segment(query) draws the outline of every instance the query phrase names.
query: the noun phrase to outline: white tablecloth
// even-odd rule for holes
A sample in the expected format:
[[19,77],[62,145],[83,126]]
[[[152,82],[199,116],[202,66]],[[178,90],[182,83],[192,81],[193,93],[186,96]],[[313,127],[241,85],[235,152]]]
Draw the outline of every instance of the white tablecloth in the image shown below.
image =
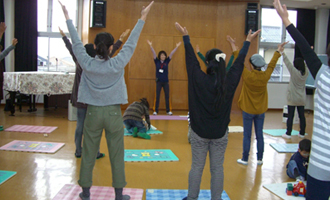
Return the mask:
[[17,91],[23,94],[30,94],[39,95],[37,94],[45,95],[68,94],[72,93],[72,85],[73,87],[75,73],[71,73],[67,74],[63,72],[4,72],[4,78],[3,89],[9,91]]

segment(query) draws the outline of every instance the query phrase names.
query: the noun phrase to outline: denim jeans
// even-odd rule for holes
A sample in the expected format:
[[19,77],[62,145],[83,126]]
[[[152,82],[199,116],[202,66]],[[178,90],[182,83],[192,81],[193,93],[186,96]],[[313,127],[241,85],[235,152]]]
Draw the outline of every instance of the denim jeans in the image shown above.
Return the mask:
[[138,128],[138,132],[142,133],[146,133],[146,131],[147,131],[145,126],[142,121],[138,121],[130,119],[128,119],[124,121],[125,128],[127,129],[128,133],[133,133],[133,128],[136,127]]
[[265,113],[261,114],[250,114],[243,111],[243,124],[244,128],[243,135],[243,155],[242,160],[247,161],[248,161],[249,154],[251,141],[252,128],[252,124],[254,121],[256,139],[257,141],[257,160],[262,160],[263,158],[264,147],[263,128]]
[[294,169],[298,169],[297,170],[299,174],[299,175],[303,175],[299,172],[299,168],[298,168],[295,160],[290,160],[287,167],[287,172],[286,170],[287,175],[291,178],[295,178],[293,179],[298,178],[295,176]]
[[76,153],[79,155],[81,155],[82,149],[82,142],[83,128],[86,114],[87,108],[79,108],[78,106],[77,111],[77,121],[75,133],[75,137]]

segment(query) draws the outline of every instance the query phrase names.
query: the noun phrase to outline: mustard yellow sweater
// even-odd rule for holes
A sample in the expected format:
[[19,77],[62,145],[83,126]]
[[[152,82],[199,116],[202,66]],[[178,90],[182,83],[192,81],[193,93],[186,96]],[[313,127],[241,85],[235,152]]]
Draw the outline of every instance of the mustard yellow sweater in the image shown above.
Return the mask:
[[273,56],[273,57],[268,65],[267,70],[263,71],[254,70],[250,71],[245,67],[242,74],[243,84],[241,93],[238,102],[239,107],[245,112],[251,114],[261,114],[266,112],[268,108],[268,99],[267,84],[275,67],[278,60],[281,55],[280,53],[276,51]]

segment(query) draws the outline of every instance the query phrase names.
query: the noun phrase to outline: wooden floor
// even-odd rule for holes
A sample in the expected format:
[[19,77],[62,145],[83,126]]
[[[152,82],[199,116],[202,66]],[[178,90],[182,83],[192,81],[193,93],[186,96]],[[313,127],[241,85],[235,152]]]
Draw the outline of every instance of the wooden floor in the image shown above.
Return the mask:
[[[0,200],[45,200],[52,199],[65,184],[77,184],[81,159],[75,158],[74,134],[76,125],[76,121],[68,121],[66,108],[50,108],[47,112],[40,104],[37,111],[33,113],[27,112],[28,107],[23,107],[23,112],[16,111],[16,116],[9,116],[9,112],[4,112],[2,104],[0,115],[0,124],[7,128],[13,125],[33,125],[56,126],[59,127],[47,137],[41,134],[0,131],[0,147],[14,140],[23,140],[57,142],[65,143],[64,147],[54,154],[33,153],[6,151],[0,151],[0,170],[16,171],[17,175],[0,185]],[[188,125],[187,121],[159,121],[151,121],[155,127],[164,132],[162,135],[152,135],[150,140],[139,139],[131,137],[125,137],[125,149],[170,149],[179,157],[179,162],[126,163],[126,169],[127,187],[147,189],[155,188],[160,189],[188,189],[188,175],[191,163],[191,152],[187,137]],[[298,136],[293,136],[291,141],[286,141],[280,137],[275,137],[264,135],[265,142],[264,163],[261,167],[256,165],[256,143],[252,141],[248,167],[239,164],[235,161],[242,156],[242,133],[230,133],[228,146],[226,152],[224,166],[225,177],[224,182],[224,188],[231,200],[279,200],[280,198],[263,188],[262,184],[279,183],[294,180],[287,177],[285,167],[291,154],[280,154],[270,147],[268,143],[280,143],[289,142],[298,143]],[[106,157],[96,161],[93,179],[93,186],[111,186],[111,171],[105,138],[103,137],[101,143],[101,152],[105,153]],[[264,128],[287,128],[282,121],[282,110],[271,110],[266,113]],[[209,162],[207,161],[201,183],[201,189],[210,189],[210,181]],[[230,126],[242,126],[242,120],[241,113],[232,113]],[[312,127],[313,115],[306,112],[307,127],[306,132],[311,133]],[[188,111],[174,111],[174,115],[185,115]],[[294,125],[294,129],[299,130],[298,125]],[[311,139],[311,134],[306,137]]]

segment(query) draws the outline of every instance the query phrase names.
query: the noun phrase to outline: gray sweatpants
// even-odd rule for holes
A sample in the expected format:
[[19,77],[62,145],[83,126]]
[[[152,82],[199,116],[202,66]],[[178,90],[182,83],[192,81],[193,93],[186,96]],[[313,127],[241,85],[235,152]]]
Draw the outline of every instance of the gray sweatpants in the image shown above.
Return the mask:
[[191,143],[192,158],[192,162],[191,169],[189,173],[189,177],[188,200],[197,200],[200,190],[200,185],[207,154],[209,152],[210,161],[211,183],[211,200],[221,200],[221,195],[223,191],[223,185],[224,177],[223,168],[224,156],[228,141],[228,131],[222,138],[216,139],[207,139],[199,137],[189,126],[190,139]]

